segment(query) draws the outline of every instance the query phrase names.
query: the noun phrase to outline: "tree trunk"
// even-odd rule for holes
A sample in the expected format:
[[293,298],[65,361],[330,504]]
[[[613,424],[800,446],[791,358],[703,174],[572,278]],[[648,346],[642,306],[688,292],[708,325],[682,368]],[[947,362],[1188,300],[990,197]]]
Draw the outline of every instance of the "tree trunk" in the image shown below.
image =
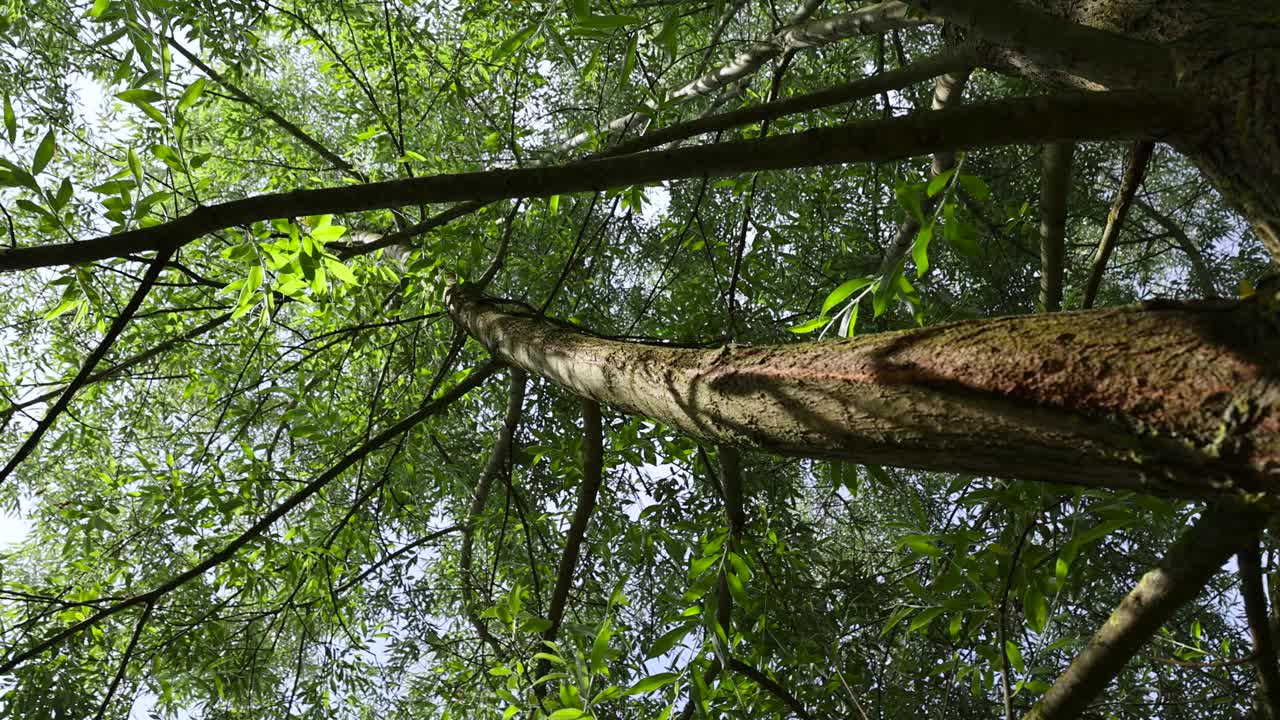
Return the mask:
[[1273,360],[1280,355],[1280,324],[1255,302],[1150,303],[1127,308],[962,322],[838,341],[776,346],[691,350],[606,340],[502,310],[462,286],[450,285],[445,298],[454,319],[497,356],[581,395],[666,424],[695,437],[782,454],[1138,490],[1177,496],[1198,497],[1275,489],[1280,481],[1280,375]]

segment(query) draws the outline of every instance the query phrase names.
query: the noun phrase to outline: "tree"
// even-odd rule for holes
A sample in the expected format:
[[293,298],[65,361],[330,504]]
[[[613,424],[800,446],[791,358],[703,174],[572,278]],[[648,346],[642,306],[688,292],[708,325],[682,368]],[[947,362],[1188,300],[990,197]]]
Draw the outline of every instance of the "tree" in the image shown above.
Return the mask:
[[1264,271],[1280,257],[1280,46],[1275,13],[1243,0],[1136,2],[918,0],[867,5],[716,3],[283,3],[37,0],[2,15],[4,126],[0,195],[9,243],[0,253],[4,329],[1,494],[33,527],[0,564],[0,715],[16,717],[553,717],[1269,717],[1278,713],[1280,686],[1266,583],[1275,566],[1267,525],[1280,475],[1280,290]]

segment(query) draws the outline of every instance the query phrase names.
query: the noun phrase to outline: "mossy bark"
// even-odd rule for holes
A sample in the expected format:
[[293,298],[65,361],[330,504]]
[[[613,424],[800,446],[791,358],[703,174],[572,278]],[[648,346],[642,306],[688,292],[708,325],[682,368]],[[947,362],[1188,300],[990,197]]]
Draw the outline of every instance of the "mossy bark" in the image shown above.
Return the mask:
[[452,317],[494,354],[583,396],[665,423],[694,437],[782,454],[1138,490],[1187,497],[1280,491],[1280,324],[1263,306],[1250,302],[1161,303],[1106,310],[962,322],[846,340],[791,345],[694,350],[603,340],[535,318],[509,313],[456,285],[445,293]]

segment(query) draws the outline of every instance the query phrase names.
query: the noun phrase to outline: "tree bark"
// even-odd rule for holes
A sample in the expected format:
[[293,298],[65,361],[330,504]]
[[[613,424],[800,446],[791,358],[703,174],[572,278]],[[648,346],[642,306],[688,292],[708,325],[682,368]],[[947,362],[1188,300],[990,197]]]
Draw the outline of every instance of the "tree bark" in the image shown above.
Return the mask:
[[1196,497],[1280,490],[1280,377],[1273,358],[1280,356],[1280,326],[1259,303],[1238,301],[1162,302],[1116,309],[962,322],[838,341],[791,345],[693,350],[603,340],[532,317],[509,313],[453,283],[445,292],[452,318],[496,355],[582,395],[667,424],[694,437],[787,455],[819,457],[940,471],[967,472],[1040,481],[1134,489],[1166,495]]

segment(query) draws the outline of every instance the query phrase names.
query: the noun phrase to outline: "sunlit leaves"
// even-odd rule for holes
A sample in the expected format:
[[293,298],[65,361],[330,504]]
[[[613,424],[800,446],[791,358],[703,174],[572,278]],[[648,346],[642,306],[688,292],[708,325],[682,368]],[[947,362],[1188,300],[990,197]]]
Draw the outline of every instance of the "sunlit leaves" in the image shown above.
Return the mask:
[[43,137],[37,148],[32,161],[31,170],[31,175],[39,175],[47,166],[54,156],[56,148],[56,136],[53,130],[49,130]]

